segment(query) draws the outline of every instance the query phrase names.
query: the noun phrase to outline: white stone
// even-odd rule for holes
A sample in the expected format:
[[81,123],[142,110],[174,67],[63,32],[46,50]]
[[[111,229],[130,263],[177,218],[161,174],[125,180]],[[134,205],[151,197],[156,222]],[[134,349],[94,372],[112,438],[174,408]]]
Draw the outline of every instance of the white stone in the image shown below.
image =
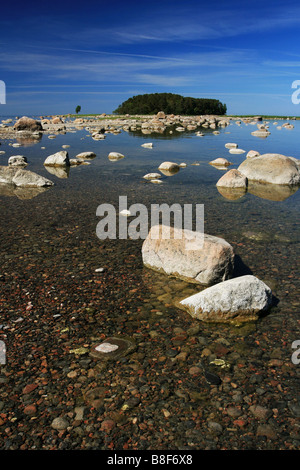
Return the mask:
[[257,151],[251,150],[247,153],[246,158],[254,158],[260,155],[261,154]]
[[180,168],[178,164],[173,162],[170,162],[166,161],[161,164],[160,165],[158,168],[159,170],[174,171],[179,169]]
[[260,137],[264,138],[270,135],[272,133],[266,129],[261,129],[251,132],[251,136],[252,135],[256,137]]
[[122,216],[130,216],[132,215],[130,211],[129,210],[125,210],[125,209],[121,211],[118,213]]
[[47,157],[43,164],[46,166],[68,166],[70,165],[68,153],[67,151],[60,151],[56,153]]
[[112,160],[118,160],[124,158],[124,155],[120,153],[116,152],[110,152],[108,156],[109,159]]
[[145,143],[141,145],[142,147],[147,148],[152,148],[153,147],[153,143]]
[[241,154],[245,153],[245,150],[236,148],[231,148],[229,151],[229,153],[234,154]]
[[257,318],[260,312],[266,311],[270,307],[272,300],[272,293],[270,288],[263,282],[252,275],[246,275],[240,277],[224,281],[206,289],[181,301],[180,305],[187,310],[192,317],[206,321],[226,321],[235,319],[242,320],[252,320]]
[[144,174],[143,178],[149,180],[154,179],[161,178],[162,175],[157,173],[149,173],[145,175]]
[[161,180],[157,179],[151,179],[150,182],[154,184],[162,184],[163,182]]
[[231,165],[231,161],[230,163],[227,159],[221,157],[219,158],[218,158],[214,160],[209,162],[211,165],[216,166],[227,166]]
[[120,347],[117,345],[113,344],[106,342],[108,343],[103,343],[95,347],[95,350],[104,353],[109,353],[114,351],[118,349]]
[[96,154],[93,152],[83,152],[81,153],[75,156],[77,157],[75,158],[84,159],[82,160],[87,159],[92,159],[96,157]]
[[227,143],[226,142],[225,147],[230,149],[231,148],[238,148],[238,144],[234,143]]

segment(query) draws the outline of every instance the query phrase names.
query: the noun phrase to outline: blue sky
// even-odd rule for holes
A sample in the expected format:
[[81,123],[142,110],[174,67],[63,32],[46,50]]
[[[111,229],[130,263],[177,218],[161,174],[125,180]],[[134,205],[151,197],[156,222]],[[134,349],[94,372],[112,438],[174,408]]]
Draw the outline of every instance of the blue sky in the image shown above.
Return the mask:
[[81,106],[81,113],[110,113],[129,97],[140,94],[165,92],[176,93],[186,96],[215,98],[227,104],[228,114],[257,114],[300,115],[300,105],[292,104],[292,82],[300,79],[300,4],[296,1],[237,1],[227,0],[210,2],[177,0],[115,1],[109,2],[100,0],[81,2],[52,0],[51,2],[13,2],[1,6],[0,33],[0,79],[6,84],[6,104],[0,104],[0,115],[61,114],[74,113],[77,105]]

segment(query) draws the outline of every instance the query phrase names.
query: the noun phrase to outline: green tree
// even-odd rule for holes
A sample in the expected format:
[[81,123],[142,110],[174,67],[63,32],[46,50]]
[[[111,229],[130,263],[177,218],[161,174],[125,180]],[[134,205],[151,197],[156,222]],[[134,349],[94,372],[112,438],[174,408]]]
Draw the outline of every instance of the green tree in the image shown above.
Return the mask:
[[77,105],[79,106],[77,106],[75,112],[76,110],[76,114],[78,114],[81,110],[81,106]]

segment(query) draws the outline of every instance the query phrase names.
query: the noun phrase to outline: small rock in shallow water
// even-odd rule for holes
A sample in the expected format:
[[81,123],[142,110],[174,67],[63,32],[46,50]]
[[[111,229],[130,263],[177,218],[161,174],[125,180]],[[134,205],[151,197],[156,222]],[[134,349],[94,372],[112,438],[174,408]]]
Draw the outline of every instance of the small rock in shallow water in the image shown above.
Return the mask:
[[206,370],[204,370],[204,376],[207,382],[212,385],[217,385],[221,384],[221,380],[220,377]]
[[61,417],[57,417],[52,421],[51,426],[54,429],[58,430],[62,430],[66,429],[69,425],[68,421],[65,418]]
[[109,353],[114,351],[118,349],[119,347],[118,345],[114,344],[107,343],[103,343],[95,347],[95,350],[104,353]]
[[150,180],[153,179],[161,178],[162,175],[157,173],[149,173],[145,175],[144,174],[143,178],[146,179]]
[[141,145],[142,147],[147,148],[152,148],[153,146],[153,144],[151,143],[145,143]]
[[131,212],[129,210],[125,210],[125,209],[121,211],[120,210],[119,215],[124,216],[131,216]]

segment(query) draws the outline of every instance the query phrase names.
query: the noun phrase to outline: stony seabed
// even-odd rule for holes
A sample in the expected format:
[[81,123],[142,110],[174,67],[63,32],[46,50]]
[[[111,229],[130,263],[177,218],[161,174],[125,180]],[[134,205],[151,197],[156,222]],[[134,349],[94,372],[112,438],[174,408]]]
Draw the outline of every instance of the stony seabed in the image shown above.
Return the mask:
[[[1,212],[5,225],[1,232],[0,313],[0,340],[6,344],[7,362],[0,365],[0,449],[8,450],[299,450],[300,426],[299,378],[300,366],[292,362],[292,343],[299,338],[299,264],[297,260],[299,241],[295,235],[295,220],[278,221],[269,213],[262,222],[259,204],[255,207],[226,202],[227,216],[221,228],[219,212],[215,209],[221,201],[210,200],[211,208],[207,229],[229,240],[241,262],[240,271],[250,271],[268,284],[279,301],[268,314],[254,322],[224,324],[201,322],[174,306],[174,302],[200,291],[196,285],[152,271],[144,266],[141,258],[142,240],[98,240],[95,233],[95,208],[109,190],[112,201],[126,188],[134,194],[136,187],[126,175],[92,188],[87,197],[70,178],[70,189],[55,179],[56,187],[28,201],[2,196]],[[252,215],[255,224],[244,225],[242,230],[232,226],[232,217],[246,218],[245,211]],[[158,186],[149,186],[149,200],[155,197]],[[282,231],[269,229],[268,223],[275,225],[286,224]],[[178,186],[175,191],[184,198],[185,189]],[[164,201],[170,202],[168,191],[164,190]]]

